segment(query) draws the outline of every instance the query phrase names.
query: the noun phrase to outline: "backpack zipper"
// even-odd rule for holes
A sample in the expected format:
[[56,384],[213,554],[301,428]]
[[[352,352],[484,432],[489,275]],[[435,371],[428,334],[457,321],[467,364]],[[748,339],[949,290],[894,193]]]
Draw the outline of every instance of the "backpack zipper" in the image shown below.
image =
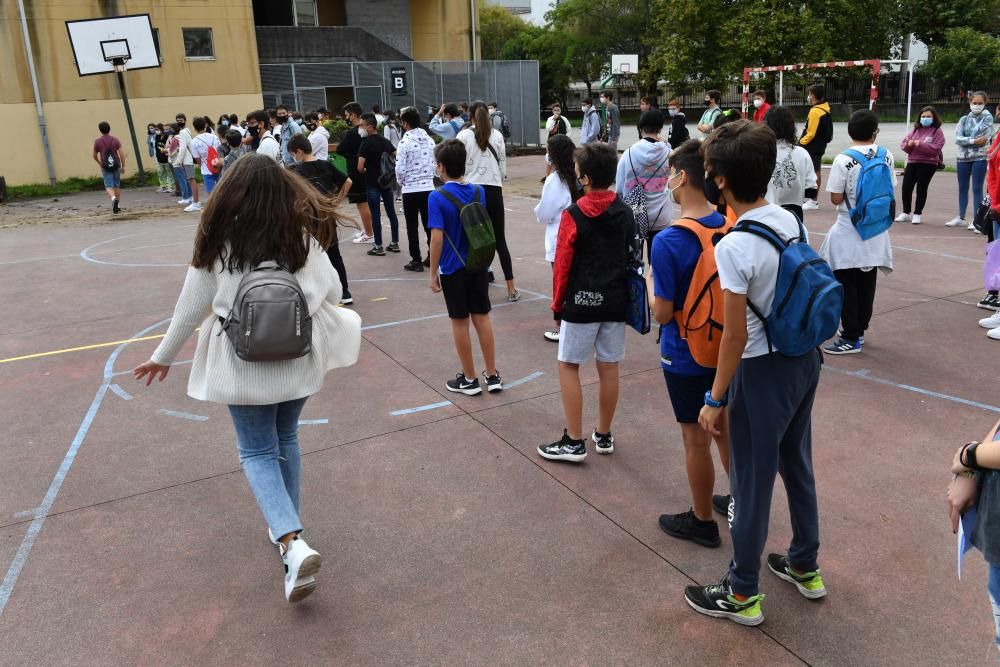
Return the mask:
[[821,258],[815,258],[815,259],[802,263],[797,267],[785,296],[781,303],[773,312],[781,313],[794,291],[795,286],[803,270],[812,265],[823,263],[826,261]]
[[300,308],[300,304],[296,301],[295,307],[296,329],[296,337],[301,336],[301,329]]
[[248,321],[245,336],[247,339],[251,336],[254,314],[254,305],[250,303],[248,311]]

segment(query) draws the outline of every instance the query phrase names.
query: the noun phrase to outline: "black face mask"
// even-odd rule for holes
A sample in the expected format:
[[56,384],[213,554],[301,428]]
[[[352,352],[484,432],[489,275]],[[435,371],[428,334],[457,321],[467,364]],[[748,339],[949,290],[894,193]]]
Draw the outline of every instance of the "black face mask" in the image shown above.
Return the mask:
[[583,184],[581,179],[577,178],[576,180],[576,184],[577,192],[581,193],[582,195],[584,192],[584,184]]
[[248,126],[247,131],[252,137],[256,138],[259,134],[260,130],[260,126]]
[[178,126],[181,128],[184,128],[186,124],[186,121],[181,120],[177,120],[179,121],[176,121]]
[[277,116],[276,119],[277,124],[283,124],[287,121],[288,117],[286,116]]
[[316,124],[312,123],[307,123],[306,126],[308,130],[312,131],[316,130],[317,126]]
[[707,172],[704,178],[703,191],[708,202],[717,207],[723,199],[721,190],[714,180],[714,174]]
[[711,100],[704,100],[703,103],[704,106],[709,106],[711,102]]

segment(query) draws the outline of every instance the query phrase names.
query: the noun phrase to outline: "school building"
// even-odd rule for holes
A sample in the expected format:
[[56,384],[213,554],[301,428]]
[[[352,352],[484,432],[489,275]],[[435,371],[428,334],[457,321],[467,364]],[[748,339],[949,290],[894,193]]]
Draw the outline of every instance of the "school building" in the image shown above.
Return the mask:
[[[0,172],[9,186],[50,181],[23,30],[26,26],[56,180],[100,175],[90,153],[99,121],[107,120],[127,153],[127,175],[137,171],[116,75],[78,76],[65,21],[149,13],[161,67],[124,73],[143,163],[148,173],[156,168],[145,147],[147,123],[172,121],[176,114],[218,116],[224,113],[246,114],[265,105],[261,64],[275,64],[434,60],[468,60],[473,57],[474,11],[470,0],[178,0],[169,3],[146,0],[29,0],[0,2],[0,127],[6,128],[5,157],[0,163]],[[354,91],[341,89],[330,102],[352,95]]]

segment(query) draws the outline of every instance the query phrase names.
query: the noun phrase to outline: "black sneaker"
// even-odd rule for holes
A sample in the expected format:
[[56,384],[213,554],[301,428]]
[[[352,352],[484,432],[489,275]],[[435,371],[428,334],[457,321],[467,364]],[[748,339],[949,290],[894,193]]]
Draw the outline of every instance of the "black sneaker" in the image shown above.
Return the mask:
[[349,290],[344,290],[341,298],[339,302],[340,305],[350,305],[354,303],[354,300]]
[[984,309],[995,311],[1000,310],[1000,296],[992,293],[987,293],[982,300],[978,301],[977,307]]
[[734,598],[727,578],[720,583],[706,586],[688,586],[685,590],[685,598],[688,604],[697,612],[711,617],[728,619],[742,625],[753,626],[761,624],[764,619],[761,604],[766,596],[760,594],[749,597],[746,601],[739,601]]
[[674,515],[664,514],[659,517],[659,524],[662,530],[673,537],[688,540],[705,547],[716,548],[722,544],[717,523],[713,520],[709,521],[701,521],[694,514],[692,509],[683,513]]
[[818,599],[826,596],[827,591],[819,570],[803,573],[796,572],[791,566],[787,556],[782,554],[769,554],[767,558],[768,568],[781,579],[795,585],[799,592],[808,599]]
[[430,266],[430,260],[428,255],[423,261],[423,265],[425,268],[429,268]]
[[582,462],[587,455],[585,442],[582,440],[572,440],[565,429],[562,438],[558,441],[548,445],[542,445],[537,448],[538,454],[544,458],[551,460],[558,460],[574,462]]
[[730,507],[732,496],[730,495],[713,495],[712,500],[713,509],[719,514],[731,519],[730,514]]
[[835,355],[839,355],[856,354],[862,352],[862,346],[860,341],[849,341],[843,338],[838,338],[835,342],[822,349],[826,354]]
[[113,198],[112,203],[112,209],[115,214],[119,213],[121,209],[120,208],[120,204],[119,199],[115,198]]
[[608,455],[614,453],[614,439],[612,433],[604,434],[600,434],[595,430],[592,435],[592,439],[596,445],[595,449],[598,454]]
[[373,246],[368,252],[367,250],[367,255],[372,256],[383,256],[386,254],[384,248],[381,246]]
[[460,393],[471,396],[481,394],[482,391],[478,379],[467,380],[463,372],[457,373],[455,379],[447,381],[446,386],[447,390],[456,393]]
[[395,243],[390,243],[386,248],[386,250],[390,252],[399,253],[401,252],[398,243],[393,242]]
[[420,260],[412,260],[403,267],[405,271],[418,272],[424,272],[424,266]]
[[486,388],[489,393],[502,391],[503,388],[502,383],[502,379],[498,371],[498,369],[494,375],[488,375],[485,370],[482,374],[485,379]]

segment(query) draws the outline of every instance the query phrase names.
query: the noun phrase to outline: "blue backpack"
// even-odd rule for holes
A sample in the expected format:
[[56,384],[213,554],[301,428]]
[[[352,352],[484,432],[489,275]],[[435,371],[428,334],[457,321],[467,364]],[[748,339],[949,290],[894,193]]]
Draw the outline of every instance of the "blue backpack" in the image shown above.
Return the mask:
[[770,352],[778,351],[787,356],[800,356],[809,352],[836,334],[840,320],[843,301],[843,287],[836,279],[830,266],[807,243],[803,226],[799,221],[800,238],[786,242],[771,228],[760,222],[745,219],[736,225],[732,231],[749,233],[767,240],[780,253],[774,298],[769,316],[765,317],[755,305],[748,301],[748,306],[764,325]]
[[866,241],[888,230],[894,221],[895,213],[894,193],[890,168],[886,161],[886,149],[880,145],[871,159],[854,149],[845,150],[845,154],[851,157],[859,163],[861,171],[858,176],[855,206],[848,210],[851,221],[861,238]]

